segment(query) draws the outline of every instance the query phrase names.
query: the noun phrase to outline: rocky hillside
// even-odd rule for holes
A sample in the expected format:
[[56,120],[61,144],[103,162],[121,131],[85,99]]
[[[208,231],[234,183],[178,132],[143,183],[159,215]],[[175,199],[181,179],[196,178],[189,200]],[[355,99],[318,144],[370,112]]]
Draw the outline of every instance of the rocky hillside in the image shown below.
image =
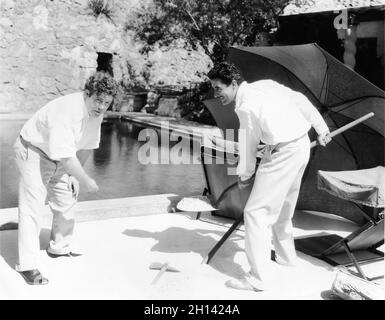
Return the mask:
[[53,98],[82,89],[86,78],[97,69],[111,70],[118,81],[132,77],[133,73],[143,85],[170,85],[187,86],[191,82],[200,82],[211,63],[210,59],[198,51],[186,51],[180,42],[169,48],[157,48],[146,55],[140,54],[141,44],[134,41],[132,35],[125,31],[124,25],[138,6],[139,0],[125,1],[105,1],[109,15],[101,14],[97,16],[89,6],[90,0],[0,0],[0,113],[13,112],[33,112]]

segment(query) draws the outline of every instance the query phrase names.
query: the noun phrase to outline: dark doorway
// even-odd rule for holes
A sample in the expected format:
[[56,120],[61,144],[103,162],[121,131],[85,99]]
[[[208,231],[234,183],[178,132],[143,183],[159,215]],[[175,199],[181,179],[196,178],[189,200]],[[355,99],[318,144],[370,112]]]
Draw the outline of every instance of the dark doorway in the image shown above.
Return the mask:
[[97,71],[103,71],[107,72],[112,76],[113,76],[112,61],[113,56],[110,53],[98,52],[97,63]]
[[[113,77],[112,59],[113,57],[111,53],[98,52],[97,63],[97,71],[103,71],[108,73]],[[113,110],[114,101],[113,101],[107,110]]]
[[356,44],[357,49],[356,54],[356,63],[355,70],[364,77],[380,88],[384,90],[384,78],[383,69],[380,60],[377,56],[377,38],[358,38]]

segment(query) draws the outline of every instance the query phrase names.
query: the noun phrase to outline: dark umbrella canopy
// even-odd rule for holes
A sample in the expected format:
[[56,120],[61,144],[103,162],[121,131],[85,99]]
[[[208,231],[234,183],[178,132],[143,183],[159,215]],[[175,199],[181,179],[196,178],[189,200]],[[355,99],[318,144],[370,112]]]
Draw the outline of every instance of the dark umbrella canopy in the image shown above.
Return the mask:
[[[251,82],[263,79],[272,79],[293,89],[304,93],[320,111],[332,131],[370,112],[374,112],[375,116],[361,124],[338,136],[326,148],[318,147],[313,149],[311,158],[305,174],[297,207],[300,209],[320,211],[339,215],[361,224],[363,219],[354,205],[346,201],[335,198],[317,189],[317,170],[334,171],[365,169],[384,164],[385,150],[384,131],[385,92],[374,85],[336,59],[316,44],[306,44],[304,45],[264,47],[234,47],[230,49],[228,59],[238,67],[247,82]],[[313,130],[310,134],[312,140],[316,139],[316,135]]]

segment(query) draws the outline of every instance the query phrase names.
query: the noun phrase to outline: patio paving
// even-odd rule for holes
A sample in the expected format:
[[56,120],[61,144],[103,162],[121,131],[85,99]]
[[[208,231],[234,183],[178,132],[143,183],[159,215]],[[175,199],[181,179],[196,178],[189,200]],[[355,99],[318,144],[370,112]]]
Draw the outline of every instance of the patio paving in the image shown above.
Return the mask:
[[[214,216],[204,212],[200,220],[195,220],[195,214],[182,212],[170,213],[170,205],[179,198],[175,195],[158,195],[143,197],[94,201],[79,203],[80,207],[74,242],[75,249],[84,253],[79,257],[50,259],[45,252],[49,239],[50,220],[48,214],[45,217],[41,234],[40,268],[42,272],[51,282],[45,286],[28,286],[14,268],[16,262],[17,230],[0,231],[0,299],[128,299],[132,300],[163,299],[175,300],[182,299],[226,300],[295,299],[304,300],[333,298],[329,293],[337,270],[323,261],[298,252],[299,264],[294,268],[283,267],[271,261],[271,267],[275,272],[275,280],[272,290],[264,292],[251,292],[234,290],[226,287],[225,282],[230,279],[241,275],[249,269],[244,250],[243,227],[236,231],[225,243],[212,260],[209,265],[201,264],[202,260],[231,224],[232,220]],[[323,233],[335,233],[344,237],[357,227],[354,224],[338,217],[311,212],[297,211],[294,220],[296,238]],[[151,262],[167,262],[182,272],[176,273],[165,272],[156,285],[150,284],[158,272],[148,268]],[[369,276],[384,275],[384,262],[380,261],[364,266],[364,270]],[[14,209],[8,209],[8,222],[14,219]],[[383,279],[377,282],[383,286]]]

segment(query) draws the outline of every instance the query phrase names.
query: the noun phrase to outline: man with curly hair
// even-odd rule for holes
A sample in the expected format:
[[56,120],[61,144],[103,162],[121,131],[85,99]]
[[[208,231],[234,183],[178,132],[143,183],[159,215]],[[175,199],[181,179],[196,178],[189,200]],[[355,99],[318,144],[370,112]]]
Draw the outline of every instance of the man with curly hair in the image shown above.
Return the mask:
[[[318,134],[318,142],[324,147],[331,140],[328,127],[319,112],[303,94],[295,91],[275,81],[266,79],[248,83],[244,81],[238,69],[232,64],[226,62],[215,65],[208,75],[216,96],[221,99],[223,105],[229,106],[231,102],[235,102],[235,111],[240,121],[239,140],[239,162],[237,167],[238,183],[240,190],[252,184],[252,190],[244,209],[245,235],[245,251],[252,270],[242,279],[228,281],[227,285],[232,288],[259,291],[264,291],[269,287],[273,276],[270,263],[271,251],[270,244],[272,238],[275,251],[275,262],[281,265],[292,266],[296,265],[296,253],[294,244],[292,220],[300,188],[301,179],[309,159],[310,147],[308,132],[312,126]],[[264,154],[256,172],[256,159],[258,147],[261,141],[266,145]]]
[[98,192],[98,184],[84,171],[83,166],[91,151],[99,147],[101,125],[104,113],[112,103],[117,91],[117,84],[111,76],[102,72],[97,72],[87,80],[83,91],[70,94],[58,98],[48,103],[36,112],[24,125],[14,146],[16,161],[20,174],[19,193],[18,263],[15,268],[23,277],[28,284],[35,285],[47,284],[48,280],[40,272],[37,267],[37,260],[40,249],[39,238],[41,218],[46,199],[53,214],[53,218],[50,241],[46,253],[51,257],[74,256],[70,247],[75,223],[74,211],[79,191],[79,184],[87,192]]

